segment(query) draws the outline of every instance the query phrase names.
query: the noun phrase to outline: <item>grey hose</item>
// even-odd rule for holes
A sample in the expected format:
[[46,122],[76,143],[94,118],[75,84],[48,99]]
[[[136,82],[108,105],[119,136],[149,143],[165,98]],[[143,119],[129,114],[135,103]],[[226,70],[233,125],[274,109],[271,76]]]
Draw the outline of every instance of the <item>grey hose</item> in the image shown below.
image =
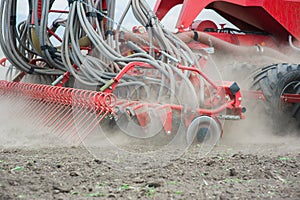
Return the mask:
[[[145,88],[150,84],[160,85],[159,92],[157,99],[162,99],[164,92],[164,88],[168,87],[171,91],[170,103],[176,101],[176,91],[186,90],[190,96],[190,99],[197,101],[197,93],[193,85],[189,79],[190,73],[178,69],[176,60],[183,65],[187,66],[200,68],[197,58],[187,46],[173,34],[164,28],[148,5],[145,0],[129,0],[127,5],[118,23],[115,19],[117,0],[107,0],[107,13],[105,13],[101,0],[78,0],[69,3],[69,12],[66,19],[58,19],[65,25],[61,46],[55,47],[51,42],[48,29],[49,17],[49,11],[54,1],[46,0],[42,2],[42,10],[38,11],[39,5],[39,0],[34,0],[28,1],[30,9],[27,20],[18,25],[14,24],[10,24],[12,17],[16,15],[17,0],[13,1],[9,0],[0,0],[0,5],[3,9],[0,20],[3,25],[0,28],[0,43],[6,56],[11,63],[23,72],[44,75],[60,75],[68,71],[76,80],[85,85],[92,86],[105,85],[109,79],[113,78],[121,71],[123,67],[133,62],[140,62],[148,64],[153,67],[150,69],[136,66],[142,73],[138,75],[125,74],[117,88],[128,88],[134,85]],[[133,14],[141,25],[144,26],[148,34],[148,39],[145,40],[137,35],[132,35],[149,47],[149,52],[141,52],[128,55],[122,54],[120,47],[119,34],[120,30],[127,30],[123,26],[124,20],[130,10],[132,10]],[[37,58],[43,59],[38,65],[31,62]],[[158,58],[153,49],[157,49],[161,52]],[[142,45],[136,44],[138,48],[143,49]],[[144,90],[150,95],[148,88]],[[83,46],[89,50],[82,50]],[[62,23],[56,23],[59,27]],[[4,27],[10,27],[5,30]],[[56,31],[57,27],[52,29]],[[147,80],[143,77],[149,77]],[[33,19],[34,23],[30,20]]]

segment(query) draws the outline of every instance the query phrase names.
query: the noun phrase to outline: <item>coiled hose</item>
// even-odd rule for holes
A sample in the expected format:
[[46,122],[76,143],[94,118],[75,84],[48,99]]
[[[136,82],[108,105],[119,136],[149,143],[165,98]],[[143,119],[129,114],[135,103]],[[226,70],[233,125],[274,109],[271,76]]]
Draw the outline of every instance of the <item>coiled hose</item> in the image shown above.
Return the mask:
[[[175,35],[163,28],[159,21],[145,0],[129,0],[127,5],[118,22],[115,21],[116,0],[97,1],[89,0],[85,0],[69,1],[69,10],[65,24],[64,34],[62,39],[61,46],[55,47],[50,40],[51,36],[48,25],[50,11],[55,0],[28,0],[28,16],[26,20],[17,24],[16,20],[18,0],[13,1],[9,0],[0,0],[0,5],[3,11],[0,17],[0,43],[4,53],[13,66],[24,72],[29,74],[44,75],[48,76],[52,75],[57,76],[61,75],[68,71],[76,80],[85,85],[92,86],[99,86],[103,85],[121,71],[123,67],[132,62],[142,62],[150,65],[156,70],[150,69],[142,69],[143,73],[138,76],[133,76],[127,75],[123,77],[118,87],[133,85],[145,87],[145,77],[151,77],[150,83],[161,86],[158,98],[163,94],[163,87],[167,86],[172,94],[170,98],[171,102],[175,101],[175,97],[176,91],[188,90],[190,98],[197,101],[197,93],[193,85],[189,79],[190,72],[177,69],[176,67],[178,63],[187,66],[200,67],[197,59],[189,48],[179,39]],[[141,25],[144,26],[148,34],[148,39],[138,38],[149,47],[149,52],[142,52],[125,55],[121,53],[120,47],[122,44],[119,40],[119,33],[121,29],[126,30],[123,25],[124,19],[130,10]],[[159,58],[155,57],[154,49],[158,49],[161,53]],[[31,62],[36,59],[40,59],[42,62]],[[83,47],[89,47],[88,51],[83,51]],[[179,79],[185,84],[177,84]],[[147,85],[150,79],[147,79]],[[154,40],[157,45],[154,45]]]

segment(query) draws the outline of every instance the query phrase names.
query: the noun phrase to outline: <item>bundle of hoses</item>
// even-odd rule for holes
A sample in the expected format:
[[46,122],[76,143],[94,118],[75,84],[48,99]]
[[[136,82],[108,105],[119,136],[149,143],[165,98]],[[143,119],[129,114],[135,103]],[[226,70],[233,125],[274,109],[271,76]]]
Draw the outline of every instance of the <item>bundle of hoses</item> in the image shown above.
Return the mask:
[[[66,20],[57,19],[51,28],[48,27],[48,17],[52,6],[55,0],[28,0],[28,16],[26,20],[18,23],[16,19],[18,15],[18,1],[4,0],[0,0],[0,5],[3,10],[0,16],[0,43],[4,53],[11,64],[20,70],[28,74],[43,75],[61,75],[68,71],[76,80],[85,85],[90,86],[99,86],[104,85],[119,72],[123,67],[132,62],[141,62],[149,64],[155,69],[157,74],[151,78],[152,82],[163,87],[167,86],[174,95],[179,90],[183,90],[182,86],[175,83],[179,79],[184,82],[184,90],[188,89],[190,95],[192,99],[197,99],[196,91],[189,79],[190,72],[177,69],[176,67],[178,63],[187,66],[194,66],[200,68],[197,59],[186,45],[173,34],[163,28],[153,12],[144,0],[129,0],[124,12],[117,23],[115,19],[116,0],[108,0],[104,1],[100,0],[81,0],[69,1],[69,11]],[[131,8],[134,15],[141,25],[145,27],[148,37],[146,40],[136,35],[132,35],[149,47],[149,52],[141,51],[125,56],[120,53],[120,45],[119,37],[120,29],[126,30],[123,25],[124,19]],[[149,71],[143,70],[144,76],[138,76],[144,78],[138,78],[134,76],[124,76],[117,87],[132,85],[146,85],[143,81],[147,76],[149,82]],[[49,31],[55,32],[58,26],[64,26],[64,32],[60,46],[55,47],[49,38],[54,36]],[[154,49],[158,49],[161,53],[159,59],[155,58]],[[81,49],[82,46],[89,46],[91,50],[87,53]],[[138,48],[139,44],[132,44]],[[175,97],[171,95],[171,102]],[[36,60],[40,62],[33,62]]]

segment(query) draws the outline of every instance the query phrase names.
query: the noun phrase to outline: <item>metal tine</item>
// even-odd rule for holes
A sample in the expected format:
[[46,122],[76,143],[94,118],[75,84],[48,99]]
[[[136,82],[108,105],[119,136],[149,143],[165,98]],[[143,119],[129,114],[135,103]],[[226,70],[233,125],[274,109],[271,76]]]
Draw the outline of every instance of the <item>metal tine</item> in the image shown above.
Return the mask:
[[[75,138],[75,143],[78,143],[78,141],[82,142],[84,140],[80,141],[83,137],[81,136],[87,137],[100,122],[107,114],[111,112],[111,106],[116,103],[115,100],[114,96],[110,94],[98,93],[93,93],[93,95],[94,95],[92,99],[89,99],[90,104],[89,105],[96,110],[94,111],[98,113],[92,121],[88,123],[83,131],[79,131],[83,133],[84,134],[78,134],[78,136],[76,140]],[[101,116],[101,118],[99,121],[99,116]],[[92,130],[88,130],[91,128],[92,128]],[[88,131],[88,134],[85,133]],[[93,116],[95,115],[90,115]]]
[[[41,119],[41,124],[43,124],[49,127],[51,127],[59,118],[59,117],[70,107],[66,104],[69,103],[67,96],[69,91],[71,91],[67,88],[55,88],[51,87],[53,88],[48,89],[48,91],[51,95],[53,99],[54,105],[51,105],[49,106],[54,108],[51,110],[46,110],[47,113],[44,113],[44,116],[42,120]],[[52,91],[56,91],[58,93],[52,93]],[[53,120],[53,122],[50,121]]]
[[5,101],[11,102],[13,103],[11,104],[15,106],[10,106],[8,108],[8,113],[10,113],[10,117],[11,115],[13,119],[14,117],[14,116],[16,112],[15,113],[17,106],[14,102],[11,101],[13,101],[17,98],[13,98],[13,96],[11,95],[7,96],[9,95],[6,96],[1,96],[1,102],[2,100]]
[[41,122],[41,123],[47,125],[47,120],[49,123],[49,118],[50,120],[54,117],[64,110],[65,106],[64,106],[67,100],[68,100],[66,96],[68,95],[68,89],[65,88],[53,87],[49,89],[48,88],[48,92],[52,94],[52,99],[54,103],[55,101],[55,106],[53,106],[53,109],[49,110],[47,114],[46,112]]
[[[76,125],[77,122],[81,122],[82,120],[80,119],[84,119],[84,113],[89,112],[89,110],[93,108],[94,99],[95,97],[93,96],[97,93],[95,92],[88,91],[82,90],[77,90],[72,93],[72,98],[73,96],[74,103],[73,107],[76,109],[77,108],[79,108],[75,117],[73,117],[72,123],[69,122],[63,129],[61,134],[60,134],[61,136],[65,134],[68,130],[69,131],[72,133],[73,130]],[[72,124],[74,127],[72,128],[71,127]],[[71,128],[71,130],[69,130],[70,128]]]
[[87,125],[92,123],[91,120],[92,118],[96,116],[96,111],[92,112],[90,112],[94,110],[93,109],[91,110],[87,113],[86,114],[84,118],[83,117],[80,123],[80,126],[77,125],[72,128],[74,129],[70,132],[74,132],[72,133],[74,134],[70,135],[69,140],[71,141],[72,138],[75,137],[76,134],[80,134],[81,131],[80,130],[87,126]]
[[[10,100],[11,104],[14,105],[19,105],[19,102],[21,102],[23,98],[17,98],[20,97],[18,94],[14,93],[9,93],[11,94],[6,97],[5,95],[4,98],[8,98],[6,99]],[[15,106],[14,107],[15,109]]]
[[56,123],[58,119],[63,119],[63,117],[66,111],[67,111],[71,108],[70,107],[66,105],[61,105],[64,107],[60,112],[55,115],[53,115],[53,117],[49,119],[50,120],[45,123],[47,123],[49,127],[51,127]]
[[71,127],[76,125],[75,121],[76,122],[77,121],[81,118],[85,111],[85,108],[83,107],[81,107],[75,116],[73,114],[73,119],[71,124],[71,122],[67,122],[69,123],[65,125],[67,126],[64,127],[59,135],[59,136],[63,136]]
[[[76,125],[72,127],[71,131],[70,129],[71,135],[72,138],[77,132],[77,130],[80,130],[89,120],[92,116],[95,116],[95,104],[96,92],[84,92],[80,95],[83,97],[83,103],[85,103],[87,107],[88,108],[84,111],[85,113],[86,114],[77,119],[79,120],[74,121]],[[72,133],[73,131],[73,135]],[[79,100],[80,102],[80,99]],[[91,116],[88,116],[89,115]]]
[[50,102],[46,102],[45,100],[41,100],[33,99],[32,103],[28,106],[26,111],[23,112],[25,113],[29,113],[28,117],[30,118],[37,119],[42,115],[43,111],[44,110],[45,110]]
[[[94,120],[91,122],[89,126],[85,128],[82,132],[84,133],[87,132],[84,136],[79,135],[76,141],[75,140],[75,144],[81,144],[92,132],[100,123],[109,113],[110,115],[110,111],[106,111],[104,114],[104,111],[100,111]],[[101,116],[101,117],[99,120],[98,118]]]
[[[60,118],[60,116],[56,116],[58,117],[52,122],[50,126],[53,126],[51,125],[55,126],[53,128],[51,131],[55,133],[61,132],[60,131],[60,130],[64,124],[67,124],[72,123],[73,119],[72,118],[72,106],[71,108],[72,99],[73,89],[69,88],[63,88],[59,91],[62,92],[64,95],[64,97],[61,102],[62,103],[64,104],[65,110],[64,108],[61,112],[61,118],[63,120],[60,120],[55,124],[55,122]],[[61,135],[61,133],[60,133],[57,135]]]
[[43,121],[48,115],[52,110],[56,109],[56,107],[57,103],[55,102],[46,102],[46,104],[45,105],[40,107],[38,110],[33,113],[35,115],[31,117],[34,118],[39,122],[37,122],[35,127],[37,128],[38,127],[43,125]]
[[54,116],[56,116],[56,114],[62,110],[63,110],[63,106],[61,104],[57,103],[55,103],[55,105],[49,109],[48,108],[47,114],[46,112],[41,120],[40,118],[40,123],[38,124],[43,125],[47,125],[47,121],[50,120],[48,119]]
[[75,117],[74,114],[69,116],[73,119],[71,120],[69,120],[67,124],[64,126],[59,135],[60,136],[64,135],[67,131],[73,124],[74,127],[75,123],[74,122],[78,120],[82,115],[85,109],[86,109],[85,105],[86,106],[85,102],[81,99],[83,98],[82,92],[84,95],[86,91],[82,91],[79,90],[75,91],[72,94],[74,102],[72,109],[72,110],[75,109],[79,108],[79,110],[77,110]]
[[36,102],[35,100],[30,98],[25,98],[27,99],[23,100],[23,102],[24,103],[20,102],[20,106],[22,107],[20,111],[19,112],[15,112],[15,117],[18,118],[22,118],[27,117],[25,118],[30,118],[36,107],[32,106],[37,103]]
[[32,112],[30,117],[35,119],[38,121],[39,121],[36,125],[36,126],[40,126],[41,124],[41,118],[44,119],[43,116],[47,115],[48,111],[56,108],[56,106],[57,102],[56,102],[53,94],[55,94],[56,93],[51,93],[56,89],[54,87],[41,85],[29,85],[24,87],[29,90],[28,95],[32,96],[32,98],[35,98],[39,100],[37,108]]
[[[3,98],[2,99],[6,101],[12,102],[12,105],[16,105],[14,101],[16,101],[13,99],[17,99],[12,97],[14,96],[3,96]],[[9,107],[8,110],[12,112],[16,110],[14,109],[17,107],[13,106],[11,107]]]
[[[73,137],[78,131],[79,130],[86,124],[93,115],[94,114],[90,112],[94,110],[92,109],[88,109],[90,110],[85,111],[85,115],[80,118],[79,121],[75,121],[75,126],[71,127],[70,132],[71,133],[70,137]],[[88,116],[89,115],[91,116]]]
[[[40,99],[36,99],[31,97],[32,96],[28,96],[34,87],[35,88],[37,87],[35,86],[30,86],[23,83],[17,83],[19,84],[14,86],[16,87],[14,88],[17,95],[21,97],[19,102],[21,106],[23,103],[23,107],[19,113],[21,115],[25,113],[29,113],[30,118],[31,117],[30,115],[32,111],[32,109],[35,109],[36,107],[35,105],[33,108],[33,105],[37,103],[36,102],[40,101]],[[18,116],[19,115],[15,116],[18,117]]]
[[[22,90],[21,90],[24,94],[30,98],[34,99],[29,106],[30,110],[31,111],[27,111],[31,114],[28,116],[34,118],[39,119],[36,117],[41,116],[43,108],[44,110],[45,108],[49,102],[46,101],[45,98],[48,94],[45,86],[41,85],[29,84],[21,84],[21,82],[19,88],[22,88]],[[45,103],[46,105],[46,106],[44,105]]]
[[59,131],[62,127],[63,125],[68,123],[68,121],[73,120],[72,115],[72,108],[68,106],[69,108],[69,109],[62,117],[63,120],[59,121],[52,130],[52,132],[57,133],[55,132],[59,132]]
[[18,118],[22,117],[18,115],[20,115],[24,113],[24,111],[23,113],[21,109],[19,112],[15,112],[16,105],[17,106],[22,105],[21,102],[24,101],[24,97],[15,93],[9,93],[11,94],[7,96],[7,99],[10,100],[11,104],[14,105],[14,106],[9,109],[12,111],[13,111],[14,115],[13,117],[16,118],[20,117]]
[[[56,109],[57,102],[46,101],[45,99],[45,103],[44,105],[42,104],[36,112],[36,114],[38,114],[39,117],[47,116],[47,112],[48,113],[51,111],[49,110]],[[38,115],[34,115],[36,116]],[[42,119],[44,119],[43,117]]]
[[[32,105],[30,104],[33,104],[34,100],[35,99],[28,98],[21,96],[20,95],[19,105],[22,106],[19,112],[16,112],[16,113],[15,117],[17,118],[21,117],[24,113],[28,113],[28,110],[31,110]],[[23,107],[22,105],[23,103]]]

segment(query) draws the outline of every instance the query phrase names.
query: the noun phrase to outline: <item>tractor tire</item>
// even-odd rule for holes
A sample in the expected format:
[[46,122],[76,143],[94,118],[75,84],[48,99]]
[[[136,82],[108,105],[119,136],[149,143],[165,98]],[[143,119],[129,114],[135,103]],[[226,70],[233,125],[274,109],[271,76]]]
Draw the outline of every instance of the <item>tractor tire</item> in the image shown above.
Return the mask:
[[[267,111],[273,119],[275,130],[279,135],[283,135],[287,132],[287,128],[291,127],[292,123],[296,125],[296,129],[300,130],[300,103],[294,103],[290,104],[282,102],[280,97],[284,94],[300,94],[300,64],[292,64],[282,63],[280,64],[275,64],[259,69],[255,72],[252,80],[251,89],[262,92],[265,98]],[[292,128],[295,129],[295,127]]]

